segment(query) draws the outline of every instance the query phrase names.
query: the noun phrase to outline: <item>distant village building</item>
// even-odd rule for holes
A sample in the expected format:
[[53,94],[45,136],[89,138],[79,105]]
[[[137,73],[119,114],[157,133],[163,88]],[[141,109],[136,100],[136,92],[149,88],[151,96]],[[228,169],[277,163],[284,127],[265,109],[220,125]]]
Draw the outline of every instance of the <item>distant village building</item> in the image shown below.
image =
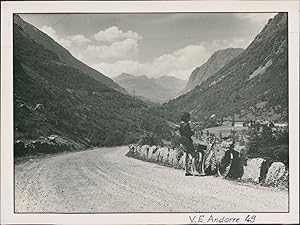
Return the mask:
[[[241,120],[235,120],[234,122],[234,126],[232,127],[243,127],[245,123],[245,121]],[[232,126],[232,120],[224,120],[222,123],[223,126]]]
[[224,120],[222,124],[224,126],[231,126],[232,122],[233,121],[225,120]]
[[235,127],[243,127],[244,123],[243,121],[235,121],[234,126]]
[[288,126],[288,123],[274,123],[274,126],[279,128],[283,128]]

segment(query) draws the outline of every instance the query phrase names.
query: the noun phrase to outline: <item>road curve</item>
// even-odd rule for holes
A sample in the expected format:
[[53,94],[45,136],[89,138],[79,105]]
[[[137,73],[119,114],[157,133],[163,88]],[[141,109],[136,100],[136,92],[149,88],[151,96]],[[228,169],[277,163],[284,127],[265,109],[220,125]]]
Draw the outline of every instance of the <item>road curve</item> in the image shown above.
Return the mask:
[[288,212],[288,192],[252,185],[246,185],[214,177],[184,177],[184,171],[166,167],[126,157],[127,147],[116,147],[114,148],[101,148],[94,150],[65,154],[47,158],[32,160],[15,166],[15,212],[76,213],[126,212]]

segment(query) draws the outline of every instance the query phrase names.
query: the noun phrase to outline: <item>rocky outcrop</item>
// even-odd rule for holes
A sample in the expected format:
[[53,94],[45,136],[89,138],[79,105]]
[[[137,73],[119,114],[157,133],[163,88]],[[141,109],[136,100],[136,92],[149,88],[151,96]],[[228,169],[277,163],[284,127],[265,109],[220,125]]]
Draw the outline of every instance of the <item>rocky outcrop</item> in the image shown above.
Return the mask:
[[200,85],[211,76],[213,75],[220,70],[223,66],[236,57],[241,54],[244,50],[240,48],[227,48],[229,49],[225,49],[217,51],[203,64],[195,69],[190,76],[188,82],[186,86],[181,92],[180,94],[183,94],[190,91],[198,85]]

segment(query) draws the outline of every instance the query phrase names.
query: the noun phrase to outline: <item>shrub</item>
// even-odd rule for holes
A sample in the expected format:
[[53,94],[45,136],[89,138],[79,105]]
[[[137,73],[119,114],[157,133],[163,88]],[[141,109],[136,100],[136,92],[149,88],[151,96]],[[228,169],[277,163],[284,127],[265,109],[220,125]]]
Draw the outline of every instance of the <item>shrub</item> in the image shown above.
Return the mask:
[[151,145],[149,146],[156,145],[160,145],[162,144],[162,140],[156,135],[152,133],[147,132],[145,133],[141,136],[140,137],[138,143],[140,145]]
[[126,145],[136,143],[138,141],[138,137],[134,134],[125,134],[124,141],[123,140],[123,145]]
[[274,146],[272,150],[274,158],[277,159],[277,160],[282,162],[286,165],[288,165],[289,159],[289,149],[288,145],[276,145],[278,146]]
[[171,137],[171,131],[166,121],[161,118],[148,114],[146,114],[144,118],[140,121],[140,129],[144,130],[147,132],[151,133],[155,133],[158,137],[166,139]]
[[248,133],[249,140],[247,144],[248,154],[249,158],[259,157],[264,158],[271,161],[278,161],[282,162],[286,165],[288,165],[289,154],[288,139],[288,131],[272,131],[272,129],[268,127],[264,127],[262,131],[260,132],[252,128]]
[[35,142],[31,142],[25,145],[24,142],[21,141],[14,144],[14,157],[21,157],[30,155],[45,154],[53,154],[62,152],[66,151],[70,151],[74,148],[73,147],[72,145],[64,144],[54,144],[46,142],[37,141]]
[[14,157],[18,157],[24,155],[26,155],[27,154],[25,146],[23,142],[18,142],[14,144]]
[[124,135],[121,131],[117,130],[115,131],[113,131],[109,133],[108,134],[104,142],[104,146],[119,146],[123,144],[125,136]]
[[174,135],[171,139],[171,148],[178,148],[180,144],[180,139],[182,138],[178,135]]

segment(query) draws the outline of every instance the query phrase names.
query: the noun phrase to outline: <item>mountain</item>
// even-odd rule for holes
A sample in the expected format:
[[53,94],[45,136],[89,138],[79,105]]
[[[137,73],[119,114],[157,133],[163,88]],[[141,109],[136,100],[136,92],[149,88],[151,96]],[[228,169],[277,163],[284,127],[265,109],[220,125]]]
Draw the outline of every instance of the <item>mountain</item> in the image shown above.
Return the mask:
[[134,76],[126,73],[122,73],[122,74],[114,78],[115,82],[119,84],[122,87],[129,93],[133,94],[142,99],[147,100],[158,103],[162,103],[167,101],[174,97],[178,92],[180,90],[186,85],[186,81],[170,76],[164,76],[157,78],[149,78],[145,75],[139,76]]
[[245,51],[228,63],[216,73],[191,91],[175,99],[170,101],[163,106],[166,112],[166,117],[171,120],[177,121],[182,110],[190,111],[193,117],[200,120],[213,114],[220,118],[224,118],[233,115],[241,119],[251,118],[256,119],[280,121],[288,121],[288,38],[287,13],[279,13],[274,18],[269,20],[267,24],[259,34],[255,38]]
[[71,55],[69,51],[64,48],[50,37],[32,25],[26,22],[18,15],[14,15],[14,23],[18,24],[24,31],[30,37],[35,40],[38,44],[42,45],[45,49],[49,50],[57,55],[61,62],[67,65],[78,69],[82,72],[108,86],[109,87],[121,92],[125,94],[125,90],[118,85],[111,79],[99,72],[93,69]]
[[[13,26],[14,37],[13,42],[13,85],[14,107],[14,132],[15,142],[26,141],[43,140],[48,137],[58,136],[69,142],[77,148],[86,148],[92,146],[105,146],[126,144],[136,140],[142,133],[156,131],[156,134],[163,136],[170,134],[167,123],[163,120],[153,108],[148,107],[145,103],[126,94],[122,94],[99,79],[95,79],[90,75],[62,60],[56,49],[49,49],[44,46],[49,41],[49,46],[54,45],[54,41],[45,36],[44,45],[37,41],[24,27],[31,27],[23,21],[21,26],[19,25],[20,19],[15,19]],[[60,47],[60,51],[65,51]]]
[[165,88],[171,91],[173,91],[174,94],[177,94],[179,90],[183,89],[185,86],[187,81],[185,80],[180,79],[172,76],[162,76],[158,78],[152,78],[153,81],[158,84],[163,86]]
[[226,64],[239,55],[244,51],[244,49],[238,48],[228,48],[223,50],[219,50],[213,53],[213,55],[203,64],[195,69],[190,76],[188,82],[186,86],[180,93],[181,94],[187,93],[193,89],[198,85],[200,85],[211,76],[215,74],[217,72]]

